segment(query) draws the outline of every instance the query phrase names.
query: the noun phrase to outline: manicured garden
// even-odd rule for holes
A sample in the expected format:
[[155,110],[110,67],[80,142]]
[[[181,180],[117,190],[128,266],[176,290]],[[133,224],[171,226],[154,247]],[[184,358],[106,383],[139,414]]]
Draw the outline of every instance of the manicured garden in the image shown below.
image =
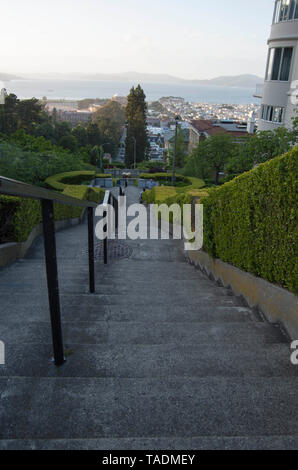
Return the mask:
[[156,187],[144,193],[144,202],[170,205],[174,203],[182,204],[191,203],[194,198],[204,205],[204,248],[212,257],[220,259],[241,269],[280,285],[296,293],[298,289],[298,263],[297,259],[298,243],[298,218],[297,214],[298,200],[298,146],[280,157],[275,158],[217,188],[204,189],[195,178],[187,177],[192,180],[192,188]]

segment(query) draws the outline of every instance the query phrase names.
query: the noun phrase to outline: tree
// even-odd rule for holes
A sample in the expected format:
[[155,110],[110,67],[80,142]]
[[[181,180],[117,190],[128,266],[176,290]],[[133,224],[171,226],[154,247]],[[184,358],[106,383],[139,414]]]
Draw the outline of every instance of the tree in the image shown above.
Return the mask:
[[85,147],[88,143],[88,136],[86,128],[80,124],[77,124],[72,130],[72,134],[77,140],[79,147]]
[[43,107],[39,100],[35,98],[25,100],[18,100],[16,108],[17,108],[18,121],[18,129],[24,129],[28,132],[32,132],[35,127],[43,121],[42,111]]
[[139,84],[136,88],[132,87],[128,96],[126,110],[125,110],[127,126],[126,147],[126,162],[127,166],[131,166],[134,161],[134,138],[136,141],[136,161],[140,162],[147,159],[150,147],[148,139],[146,118],[147,114],[147,105],[145,99],[146,98],[143,90]]
[[90,153],[90,163],[95,166],[97,166],[100,157],[99,148],[96,144],[91,150]]
[[71,127],[69,123],[64,121],[57,121],[55,125],[55,135],[56,143],[59,143],[61,138],[65,136],[70,136],[71,134]]
[[[177,168],[182,168],[184,167],[187,154],[187,145],[185,137],[185,133],[181,128],[181,126],[178,126],[177,134],[176,147],[176,156],[175,163]],[[172,166],[173,156],[174,154],[175,136],[170,139],[170,146],[169,153],[170,163]]]
[[200,178],[204,180],[210,179],[211,167],[209,160],[206,157],[208,151],[207,148],[207,138],[198,145],[193,149],[192,153],[188,156],[186,164],[182,173],[186,176],[192,176]]
[[10,134],[14,132],[18,129],[18,117],[17,108],[18,100],[17,96],[13,94],[10,94],[6,97],[4,105],[0,105],[1,109],[0,131],[6,134]]
[[75,137],[71,135],[66,135],[62,137],[61,138],[59,141],[59,146],[69,150],[74,153],[77,149],[77,141]]
[[119,143],[121,137],[123,133],[123,129],[125,124],[125,111],[121,104],[115,101],[110,100],[103,106],[94,114],[93,120],[97,125],[100,132],[102,138],[101,141],[98,145],[103,144],[109,144],[109,150],[113,157],[117,155]]
[[219,174],[224,171],[226,163],[229,161],[234,154],[235,149],[235,145],[230,135],[224,134],[220,134],[211,137],[206,140],[205,147],[205,151],[200,158],[206,159],[206,165],[210,165],[211,172],[214,176],[214,180],[215,184],[219,184]]
[[261,131],[256,133],[255,135],[246,137],[244,143],[238,147],[237,151],[227,164],[225,169],[230,179],[237,175],[250,170],[256,165],[267,161],[275,157],[283,154],[290,150],[290,149],[295,143],[295,132],[287,129],[284,127],[280,127],[272,131]]
[[89,144],[92,146],[100,145],[102,142],[102,137],[99,129],[97,124],[95,122],[91,122],[89,123],[88,123],[86,131],[87,131],[88,143]]

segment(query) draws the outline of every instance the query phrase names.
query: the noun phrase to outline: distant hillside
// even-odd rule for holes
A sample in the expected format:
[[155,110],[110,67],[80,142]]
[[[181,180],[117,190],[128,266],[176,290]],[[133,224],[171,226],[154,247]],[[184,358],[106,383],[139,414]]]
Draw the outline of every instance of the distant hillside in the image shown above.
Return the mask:
[[147,74],[135,72],[126,72],[128,73],[116,74],[98,74],[85,76],[85,78],[94,80],[111,81],[124,81],[131,82],[154,83],[177,84],[205,85],[209,85],[231,87],[249,87],[254,88],[256,84],[263,82],[263,78],[250,74],[246,74],[235,76],[222,76],[207,80],[188,80],[165,74]]
[[[256,84],[263,83],[263,78],[250,74],[246,74],[234,76],[220,76],[212,79],[200,80],[189,80],[177,77],[167,74],[160,74],[142,73],[131,71],[132,72],[118,73],[98,73],[94,74],[82,73],[55,73],[23,74],[28,79],[32,78],[36,79],[59,80],[63,79],[66,80],[94,80],[111,82],[144,83],[155,83],[173,85],[171,84],[196,85],[200,86],[205,85],[210,85],[228,87],[241,87],[254,88]],[[11,79],[19,77],[10,76],[6,75]]]
[[219,77],[209,80],[201,81],[197,81],[197,82],[202,84],[203,82],[210,85],[222,86],[255,87],[255,85],[259,83],[263,83],[264,79],[255,75],[249,74],[243,74],[245,75],[233,76],[225,76]]
[[3,81],[8,81],[16,79],[20,79],[20,77],[13,75],[4,73],[0,73],[0,80]]

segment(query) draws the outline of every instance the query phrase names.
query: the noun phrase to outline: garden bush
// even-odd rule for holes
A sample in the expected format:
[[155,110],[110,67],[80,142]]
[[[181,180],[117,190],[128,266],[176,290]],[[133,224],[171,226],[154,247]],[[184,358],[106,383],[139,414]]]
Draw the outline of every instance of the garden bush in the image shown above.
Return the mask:
[[[151,173],[153,174],[147,173],[141,173],[139,176],[140,179],[151,179],[160,182],[160,183],[165,182],[171,182],[172,176],[170,173]],[[191,183],[190,179],[182,175],[178,174],[176,174],[176,182],[179,183],[186,183],[190,185]]]
[[72,172],[66,172],[53,175],[49,177],[45,181],[46,185],[50,188],[55,190],[62,191],[69,185],[79,185],[88,182],[90,185],[91,180],[95,178],[111,178],[111,174],[97,174],[93,171],[74,171]]
[[[22,242],[26,240],[34,227],[41,222],[41,206],[40,201],[26,198],[22,198],[7,196],[0,196],[0,243],[13,242]],[[90,188],[86,186],[68,186],[64,189],[63,194],[80,199],[90,200],[96,202],[102,201],[104,196],[104,190],[97,188]],[[82,207],[73,206],[62,204],[54,204],[55,220],[61,220],[80,217],[83,211]]]
[[204,248],[212,257],[220,259],[244,270],[285,287],[297,293],[298,285],[298,265],[297,260],[298,238],[297,212],[298,194],[298,146],[291,151],[275,158],[240,176],[218,188],[209,190],[209,197],[203,200],[204,208]]

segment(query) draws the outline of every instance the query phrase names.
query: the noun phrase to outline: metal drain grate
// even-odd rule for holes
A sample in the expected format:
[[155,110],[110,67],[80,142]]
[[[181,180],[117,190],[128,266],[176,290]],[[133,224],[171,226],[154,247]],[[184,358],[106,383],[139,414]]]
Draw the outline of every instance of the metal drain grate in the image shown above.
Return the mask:
[[[132,249],[124,242],[117,240],[108,240],[108,261],[119,260],[117,259],[128,258],[132,253]],[[104,245],[103,241],[98,241],[100,242],[95,243],[94,250],[94,256],[96,261],[103,261],[104,251]],[[88,253],[88,250],[83,250],[82,254],[85,255]]]

